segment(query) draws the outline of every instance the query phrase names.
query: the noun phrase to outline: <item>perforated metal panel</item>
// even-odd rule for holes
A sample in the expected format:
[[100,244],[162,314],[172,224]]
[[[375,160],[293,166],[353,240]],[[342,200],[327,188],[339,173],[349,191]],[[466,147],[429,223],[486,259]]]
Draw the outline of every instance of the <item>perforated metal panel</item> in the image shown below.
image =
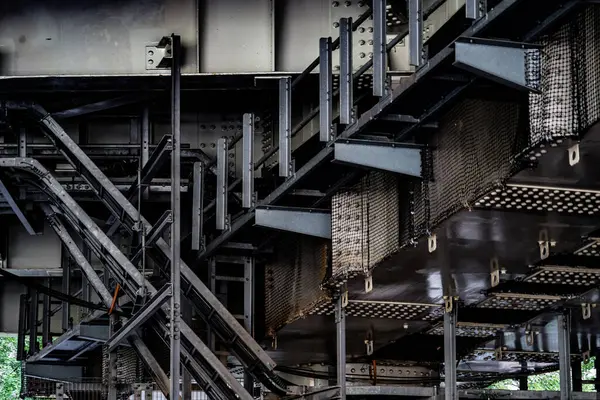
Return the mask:
[[600,240],[598,239],[591,239],[590,241],[581,248],[576,251],[575,250],[575,255],[589,256],[593,256],[596,257],[600,256]]
[[588,287],[597,285],[600,280],[600,269],[567,267],[557,266],[544,266],[537,268],[536,272],[524,278],[525,282],[539,283],[544,284],[556,284]]
[[[541,363],[558,363],[559,353],[543,352],[519,351],[502,351],[500,359],[498,359],[499,353],[495,353],[494,351],[487,349],[479,349],[464,358],[470,361],[476,360],[489,361],[519,361]],[[578,354],[571,354],[571,359],[580,359],[582,355]]]
[[483,301],[476,306],[482,308],[503,309],[540,311],[552,306],[562,299],[561,297],[548,295],[539,295],[516,293],[492,293]]
[[327,298],[327,293],[320,288],[327,274],[327,240],[305,236],[290,236],[283,237],[276,246],[275,255],[270,263],[266,265],[265,274],[265,315],[267,332],[272,335],[283,326],[307,314],[318,304]]
[[[442,314],[442,306],[435,304],[409,303],[401,302],[372,301],[358,300],[349,300],[345,310],[347,316],[374,318],[386,318],[404,320],[421,320],[430,321],[439,318]],[[333,315],[335,311],[334,306],[331,302],[324,302],[310,311],[310,315]]]
[[474,205],[479,208],[504,209],[509,210],[545,212],[555,212],[567,214],[584,215],[598,215],[600,212],[600,192],[596,191],[571,189],[555,187],[551,187],[509,184],[502,188],[493,190],[488,194],[477,201]]
[[[494,336],[498,330],[505,331],[508,327],[507,325],[495,324],[488,324],[464,322],[457,322],[456,331],[456,335],[462,337],[471,337],[482,338]],[[426,334],[443,336],[444,332],[443,323],[438,323],[426,333]]]
[[332,199],[332,276],[334,280],[344,280],[360,274],[366,274],[379,263],[399,249],[399,208],[397,178],[391,174],[380,172],[372,172],[367,175],[354,187],[334,195]]

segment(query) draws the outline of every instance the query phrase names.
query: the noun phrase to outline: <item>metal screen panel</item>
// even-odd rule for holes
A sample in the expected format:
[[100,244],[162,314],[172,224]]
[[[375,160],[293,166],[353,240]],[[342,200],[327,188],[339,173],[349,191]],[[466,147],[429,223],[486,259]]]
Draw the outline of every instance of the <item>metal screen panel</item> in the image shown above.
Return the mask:
[[333,196],[332,201],[332,279],[337,280],[348,279],[360,274],[366,274],[385,258],[398,251],[399,247],[399,207],[398,184],[396,176],[392,174],[380,172],[372,172],[367,175],[356,185]]
[[267,333],[272,335],[283,326],[305,315],[314,307],[327,299],[327,293],[320,288],[326,276],[327,266],[328,240],[298,235],[285,235],[277,244],[275,254],[271,262],[266,265],[265,276],[266,309],[265,314]]
[[531,147],[544,143],[558,141],[566,137],[578,137],[600,118],[600,72],[596,66],[600,61],[600,6],[591,5],[577,14],[566,23],[540,40],[543,47],[541,63],[541,90],[539,94],[532,94],[529,101],[530,111]]

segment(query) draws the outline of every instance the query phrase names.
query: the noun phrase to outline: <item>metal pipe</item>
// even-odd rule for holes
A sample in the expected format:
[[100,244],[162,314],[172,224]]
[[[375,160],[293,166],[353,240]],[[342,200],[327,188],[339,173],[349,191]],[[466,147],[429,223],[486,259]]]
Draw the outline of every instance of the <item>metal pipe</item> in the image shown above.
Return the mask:
[[171,263],[171,284],[172,290],[170,314],[170,399],[179,399],[181,363],[180,358],[181,349],[180,334],[181,288],[180,278],[181,270],[181,212],[180,208],[181,154],[181,86],[181,37],[174,34],[171,36],[172,54],[172,63],[171,74],[172,78],[171,99],[172,144],[171,171]]

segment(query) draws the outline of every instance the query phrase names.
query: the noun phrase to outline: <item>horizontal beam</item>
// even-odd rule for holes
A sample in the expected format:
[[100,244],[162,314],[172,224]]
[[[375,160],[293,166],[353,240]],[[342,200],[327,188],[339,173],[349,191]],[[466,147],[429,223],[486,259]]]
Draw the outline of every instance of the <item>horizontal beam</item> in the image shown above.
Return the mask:
[[33,269],[29,268],[25,269],[17,268],[3,269],[13,275],[24,278],[58,278],[62,277],[63,272],[62,268],[38,269]]
[[454,65],[478,75],[515,88],[535,91],[539,89],[541,74],[541,53],[540,46],[531,44],[506,41],[467,37],[458,39],[455,43],[455,60]]
[[125,323],[123,327],[110,338],[106,343],[109,352],[114,351],[120,344],[123,341],[157,312],[162,306],[171,296],[171,289],[170,285],[165,285],[136,313]]
[[334,146],[334,161],[353,165],[361,167],[382,170],[415,177],[422,177],[422,147],[408,144],[359,140],[338,140]]
[[331,239],[331,215],[328,211],[308,209],[281,207],[262,207],[256,209],[255,224],[259,226],[324,238]]
[[25,362],[24,375],[30,377],[34,377],[44,379],[63,381],[70,381],[84,377],[83,376],[83,366],[67,365],[44,364]]

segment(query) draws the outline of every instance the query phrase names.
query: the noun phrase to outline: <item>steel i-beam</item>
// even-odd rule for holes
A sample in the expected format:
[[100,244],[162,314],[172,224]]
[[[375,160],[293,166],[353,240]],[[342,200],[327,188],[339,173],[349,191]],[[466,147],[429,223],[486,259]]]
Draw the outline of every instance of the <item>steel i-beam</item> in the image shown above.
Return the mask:
[[373,85],[373,96],[380,97],[384,96],[387,91],[387,53],[386,30],[386,0],[373,0]]
[[353,71],[352,48],[352,18],[341,18],[339,27],[340,31],[340,50],[339,54],[340,62],[340,124],[351,124],[353,119],[352,113],[354,101],[353,98]]
[[227,140],[226,138],[220,138],[217,142],[217,171],[216,204],[216,229],[221,230],[227,230],[228,228],[227,198],[228,188],[228,159],[227,155],[228,151]]
[[287,178],[293,174],[292,162],[291,123],[291,77],[284,77],[279,79],[279,149],[278,154],[279,172],[279,176]]
[[331,212],[322,210],[285,207],[278,207],[271,206],[267,207],[260,207],[255,210],[255,225],[285,231],[303,234],[330,239],[331,239]]
[[174,34],[171,37],[172,56],[171,75],[172,79],[171,98],[171,119],[173,140],[171,161],[171,212],[172,216],[171,231],[171,293],[170,320],[170,398],[175,399],[179,398],[181,365],[180,356],[181,350],[180,329],[181,307],[181,247],[181,212],[180,208],[181,172],[181,166],[180,162],[181,156],[181,93],[180,89],[181,77],[181,37]]
[[444,315],[444,347],[445,395],[445,400],[458,400],[457,376],[456,351],[456,328],[457,314],[456,310],[457,306],[455,302],[449,311],[446,311]]
[[203,244],[203,215],[204,201],[203,203],[204,195],[204,164],[201,162],[195,162],[193,166],[193,173],[192,216],[192,242],[191,246],[192,250],[200,250]]
[[344,294],[340,293],[335,300],[335,312],[336,334],[336,341],[337,349],[336,353],[337,359],[337,366],[336,370],[337,374],[337,384],[340,388],[339,399],[343,400],[346,399],[346,322],[344,298]]
[[[243,130],[242,179],[242,208],[250,208],[254,206],[254,114],[250,113],[243,114]],[[280,145],[280,152],[283,151]]]
[[558,344],[559,348],[560,389],[560,396],[561,400],[572,400],[571,366],[570,337],[571,328],[570,325],[570,315],[567,313],[557,315]]
[[409,0],[409,53],[410,65],[414,66],[418,68],[422,64],[423,56],[423,23],[422,0]]
[[333,107],[333,86],[332,63],[332,46],[331,37],[321,38],[319,44],[320,63],[319,64],[319,79],[320,83],[319,90],[319,107],[320,129],[320,141],[324,142],[328,142],[332,139]]

